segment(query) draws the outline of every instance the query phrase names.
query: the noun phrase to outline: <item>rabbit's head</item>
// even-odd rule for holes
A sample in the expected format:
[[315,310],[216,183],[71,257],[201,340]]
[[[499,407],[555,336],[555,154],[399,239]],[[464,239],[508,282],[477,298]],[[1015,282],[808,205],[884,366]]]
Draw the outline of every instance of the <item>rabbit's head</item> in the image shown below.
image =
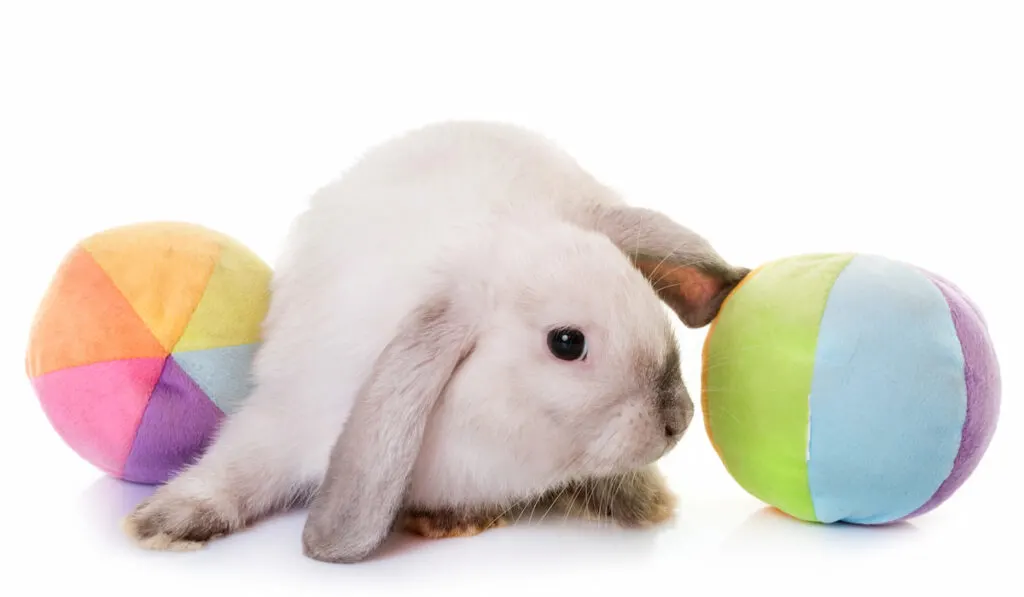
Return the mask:
[[703,327],[716,315],[722,299],[749,270],[730,266],[702,238],[656,212],[625,206],[602,207],[584,222],[528,222],[488,227],[446,259],[435,290],[401,323],[357,399],[334,453],[327,483],[335,491],[332,528],[345,529],[351,559],[359,559],[380,544],[404,501],[430,507],[504,501],[533,494],[570,479],[627,471],[657,460],[677,443],[691,422],[694,406],[680,375],[680,361],[669,313],[673,311],[687,327]]

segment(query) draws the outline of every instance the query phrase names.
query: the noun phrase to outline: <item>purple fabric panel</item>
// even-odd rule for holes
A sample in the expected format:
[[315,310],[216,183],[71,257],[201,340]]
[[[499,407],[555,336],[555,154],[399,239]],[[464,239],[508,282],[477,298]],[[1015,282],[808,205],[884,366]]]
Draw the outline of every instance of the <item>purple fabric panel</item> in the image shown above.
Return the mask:
[[998,361],[992,345],[985,320],[973,302],[954,284],[933,273],[925,271],[924,273],[942,293],[950,307],[953,322],[963,349],[968,402],[960,447],[950,474],[929,500],[908,517],[913,517],[931,511],[949,498],[967,479],[979,463],[990,442],[995,430],[1000,408],[1001,394],[1001,376]]
[[123,479],[137,483],[154,484],[163,483],[185,466],[192,463],[206,448],[224,415],[172,358],[167,357],[163,371],[150,399],[142,418],[124,469]]

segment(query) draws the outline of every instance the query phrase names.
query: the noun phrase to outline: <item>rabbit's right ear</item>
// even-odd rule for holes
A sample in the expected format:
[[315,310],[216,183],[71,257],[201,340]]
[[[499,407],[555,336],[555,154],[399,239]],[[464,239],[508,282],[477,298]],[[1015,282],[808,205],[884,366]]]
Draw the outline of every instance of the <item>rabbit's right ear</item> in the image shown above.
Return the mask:
[[686,326],[696,328],[708,325],[716,316],[725,298],[750,271],[748,268],[734,266],[724,260],[704,238],[657,211],[625,205],[600,206],[593,215],[591,223],[595,229],[608,237],[649,280],[658,296],[672,309]]
[[312,558],[332,562],[356,562],[368,556],[387,538],[404,499],[409,477],[418,454],[429,415],[452,375],[473,349],[473,326],[467,315],[459,315],[450,297],[440,296],[425,302],[408,316],[377,360],[367,382],[358,393],[350,414],[331,453],[325,479],[312,503],[303,534],[304,552]]

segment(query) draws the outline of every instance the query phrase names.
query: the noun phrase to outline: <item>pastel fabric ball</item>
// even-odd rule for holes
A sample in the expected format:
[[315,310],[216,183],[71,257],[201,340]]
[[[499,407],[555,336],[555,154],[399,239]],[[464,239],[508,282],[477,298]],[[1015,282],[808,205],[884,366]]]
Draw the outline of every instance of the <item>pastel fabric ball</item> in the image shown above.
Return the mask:
[[231,237],[196,225],[158,222],[125,226],[102,232],[82,241],[64,258],[45,294],[32,325],[26,361],[27,372],[42,408],[55,430],[78,455],[113,477],[149,485],[163,482],[202,453],[223,417],[237,409],[248,393],[251,363],[259,342],[262,320],[268,307],[271,270],[259,257]]
[[771,262],[751,273],[727,298],[709,331],[704,348],[702,402],[706,431],[728,472],[748,493],[798,519],[827,523],[884,524],[924,514],[947,500],[974,471],[994,435],[1000,402],[1000,370],[986,324],[975,304],[951,282],[917,267],[878,256],[859,254],[800,255]]

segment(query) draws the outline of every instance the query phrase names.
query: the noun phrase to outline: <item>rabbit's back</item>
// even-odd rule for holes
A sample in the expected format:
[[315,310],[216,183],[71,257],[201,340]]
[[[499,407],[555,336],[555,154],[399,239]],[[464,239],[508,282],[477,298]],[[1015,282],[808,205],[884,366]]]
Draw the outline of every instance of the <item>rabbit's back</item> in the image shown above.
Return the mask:
[[543,135],[512,125],[488,122],[457,121],[430,125],[417,129],[372,148],[342,177],[316,194],[311,201],[314,208],[338,209],[359,219],[382,215],[400,228],[410,215],[429,218],[440,223],[476,212],[537,217],[544,214],[572,216],[569,212],[594,202],[619,202],[618,198],[583,169],[570,155]]

